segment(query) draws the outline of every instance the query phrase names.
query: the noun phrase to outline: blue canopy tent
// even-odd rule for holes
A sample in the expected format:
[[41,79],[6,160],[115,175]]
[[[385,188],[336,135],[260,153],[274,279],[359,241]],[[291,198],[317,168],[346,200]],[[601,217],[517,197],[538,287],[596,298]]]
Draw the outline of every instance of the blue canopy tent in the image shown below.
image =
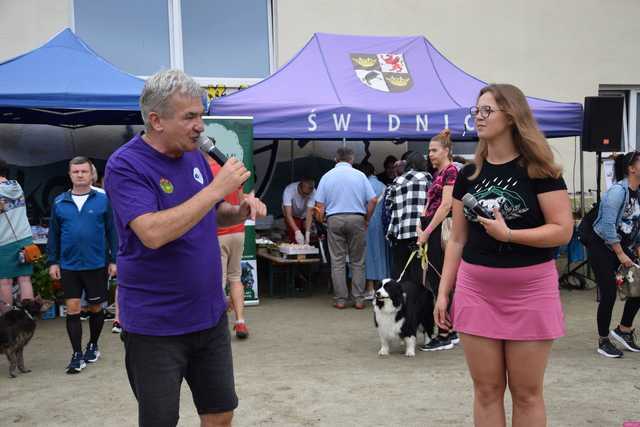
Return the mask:
[[142,124],[138,102],[144,84],[143,80],[120,70],[93,51],[90,47],[67,28],[59,33],[41,47],[0,64],[0,123],[45,124],[74,128],[94,125],[131,124]]
[[[237,93],[214,100],[210,105],[209,115],[250,115],[254,117],[254,138],[259,139],[362,139],[367,140],[428,139],[445,127],[451,128],[455,140],[472,140],[477,139],[469,109],[475,102],[479,91],[486,83],[468,74],[449,61],[424,36],[406,37],[388,37],[356,36],[316,33],[308,43],[285,65],[274,74],[261,82]],[[541,129],[547,137],[577,136],[581,134],[582,106],[578,103],[566,103],[527,97]]]

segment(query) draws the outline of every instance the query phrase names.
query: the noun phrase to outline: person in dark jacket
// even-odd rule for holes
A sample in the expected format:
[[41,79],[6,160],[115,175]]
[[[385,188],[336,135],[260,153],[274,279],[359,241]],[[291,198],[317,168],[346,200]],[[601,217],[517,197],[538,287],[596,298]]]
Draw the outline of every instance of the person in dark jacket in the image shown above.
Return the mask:
[[[106,195],[91,188],[92,178],[92,163],[85,157],[74,157],[69,164],[69,175],[73,186],[71,190],[61,194],[56,198],[52,207],[48,241],[48,260],[50,264],[49,273],[52,279],[61,280],[63,286],[67,309],[66,326],[73,350],[72,359],[66,370],[68,374],[78,373],[89,363],[96,362],[100,356],[98,341],[104,322],[103,302],[107,300],[107,276],[117,276],[115,260],[118,242],[113,220],[112,209]],[[82,327],[80,321],[80,302],[83,289],[85,291],[90,313],[90,339],[83,354],[82,350]]]
[[399,160],[395,156],[390,155],[385,158],[383,165],[384,171],[377,175],[378,180],[386,186],[390,185],[396,177],[396,172],[395,163]]

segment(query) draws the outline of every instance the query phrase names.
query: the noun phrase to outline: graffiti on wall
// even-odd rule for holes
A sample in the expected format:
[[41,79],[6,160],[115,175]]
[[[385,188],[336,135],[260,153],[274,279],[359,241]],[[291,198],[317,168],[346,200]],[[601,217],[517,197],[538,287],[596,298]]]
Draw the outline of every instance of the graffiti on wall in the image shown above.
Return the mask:
[[232,87],[222,84],[215,85],[210,85],[206,87],[207,99],[208,104],[213,100],[231,94],[249,87],[248,85],[244,84],[237,86]]

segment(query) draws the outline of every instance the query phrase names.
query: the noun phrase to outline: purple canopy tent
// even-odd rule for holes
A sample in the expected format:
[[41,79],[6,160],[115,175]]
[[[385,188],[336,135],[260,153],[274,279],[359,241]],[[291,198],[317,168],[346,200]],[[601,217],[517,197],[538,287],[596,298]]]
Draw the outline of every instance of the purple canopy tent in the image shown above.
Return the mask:
[[[479,91],[486,83],[466,73],[454,65],[431,45],[425,37],[388,37],[354,36],[316,33],[303,49],[272,76],[249,88],[213,101],[208,109],[210,115],[250,115],[254,117],[254,138],[259,139],[407,139],[428,139],[445,127],[451,128],[455,140],[471,140],[476,138],[473,121],[469,114],[469,107],[474,105]],[[580,136],[582,123],[582,104],[558,102],[527,97],[541,128],[547,137]]]

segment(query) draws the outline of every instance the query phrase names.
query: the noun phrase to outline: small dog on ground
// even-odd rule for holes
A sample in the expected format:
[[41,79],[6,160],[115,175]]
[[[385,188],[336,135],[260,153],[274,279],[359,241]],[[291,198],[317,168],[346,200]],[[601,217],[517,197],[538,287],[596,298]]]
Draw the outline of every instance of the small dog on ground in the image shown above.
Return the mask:
[[31,300],[23,301],[21,306],[13,308],[0,317],[0,354],[4,353],[9,361],[9,378],[16,378],[16,368],[22,373],[27,373],[31,371],[24,366],[23,350],[33,336],[36,326],[35,317],[41,313],[42,305],[38,302]]
[[379,334],[381,345],[378,356],[389,356],[390,345],[395,342],[404,341],[405,347],[405,357],[415,357],[416,338],[417,332],[423,332],[425,336],[425,341],[430,338],[434,328],[433,309],[433,295],[424,287],[408,281],[397,282],[391,279],[385,279],[380,289],[375,292],[375,300],[373,305],[374,313],[374,322]]

